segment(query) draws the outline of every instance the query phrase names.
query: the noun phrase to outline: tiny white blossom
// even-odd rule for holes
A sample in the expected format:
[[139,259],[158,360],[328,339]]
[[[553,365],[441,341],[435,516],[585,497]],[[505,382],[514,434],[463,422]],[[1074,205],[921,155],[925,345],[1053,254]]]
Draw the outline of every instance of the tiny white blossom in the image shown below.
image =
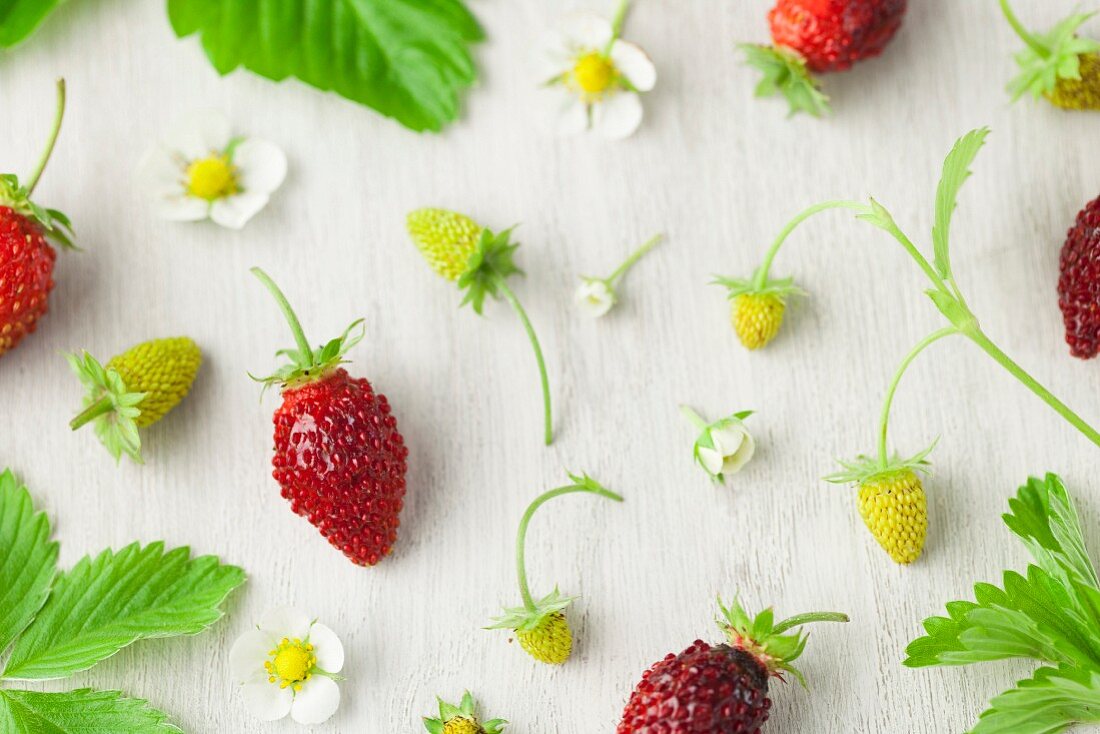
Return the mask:
[[755,441],[742,420],[751,415],[751,411],[740,412],[712,423],[707,423],[690,408],[682,405],[681,411],[700,432],[693,448],[695,459],[712,479],[719,482],[724,481],[726,475],[737,473],[750,461],[755,452]]
[[264,721],[275,721],[289,715],[298,723],[308,725],[319,724],[330,718],[340,705],[340,691],[336,681],[344,663],[344,649],[336,635],[330,628],[311,619],[305,612],[289,607],[281,607],[265,612],[255,629],[246,632],[237,639],[230,652],[229,663],[233,681],[240,685],[245,704],[252,714]]
[[584,313],[594,318],[600,318],[612,309],[617,299],[614,290],[607,281],[595,278],[583,278],[575,293],[575,302]]
[[139,166],[139,177],[160,216],[171,221],[197,221],[207,219],[227,228],[240,229],[267,204],[271,196],[283,183],[287,170],[286,154],[271,142],[255,138],[231,136],[228,120],[216,113],[203,113],[176,127],[165,142],[157,145],[146,154]]

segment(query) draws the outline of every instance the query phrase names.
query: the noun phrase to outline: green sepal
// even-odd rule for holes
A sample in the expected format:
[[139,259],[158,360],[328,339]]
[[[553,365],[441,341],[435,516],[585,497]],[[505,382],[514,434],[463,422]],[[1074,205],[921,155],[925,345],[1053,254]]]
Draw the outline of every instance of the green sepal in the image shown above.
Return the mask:
[[937,445],[938,437],[932,444],[912,457],[904,458],[896,454],[889,459],[885,465],[876,457],[860,455],[853,461],[837,461],[844,470],[823,477],[824,481],[839,484],[857,483],[862,484],[902,471],[910,471],[927,474],[930,472],[931,462],[926,459]]
[[535,610],[530,610],[524,606],[508,608],[504,608],[504,615],[492,618],[493,624],[484,628],[488,630],[497,629],[509,629],[517,631],[530,631],[536,628],[548,617],[569,607],[579,597],[564,597],[556,586],[554,591],[535,603]]
[[493,719],[483,723],[479,722],[476,713],[477,704],[471,693],[466,691],[458,706],[447,702],[437,696],[440,717],[436,718],[423,717],[423,722],[426,729],[432,734],[442,734],[447,723],[455,719],[462,718],[470,721],[479,726],[485,734],[499,734],[508,722],[502,719]]
[[[338,337],[315,349],[305,352],[298,349],[282,349],[277,351],[276,356],[286,357],[290,361],[271,375],[264,377],[259,377],[249,374],[252,379],[265,385],[265,389],[274,384],[289,386],[314,380],[332,368],[349,362],[343,357],[364,338],[365,332],[364,319],[357,319]],[[357,327],[361,327],[357,334],[351,334]]]
[[47,237],[56,244],[65,249],[78,250],[73,241],[74,236],[71,221],[65,214],[55,209],[43,208],[31,200],[30,193],[26,187],[20,185],[18,177],[14,174],[0,174],[0,205],[7,206],[19,214],[35,220],[41,225]]
[[510,237],[514,226],[496,234],[487,228],[483,229],[478,242],[467,262],[466,269],[457,280],[458,289],[465,291],[465,295],[460,305],[470,304],[477,314],[482,315],[484,302],[487,295],[495,299],[500,297],[499,284],[513,274],[524,273],[514,264],[513,257],[520,244],[510,242]]
[[84,351],[78,355],[70,353],[65,355],[73,371],[87,389],[83,402],[85,410],[91,410],[96,404],[100,406],[93,419],[95,434],[117,463],[125,452],[136,463],[143,463],[141,452],[141,441],[135,419],[142,413],[139,407],[147,393],[129,391],[117,371],[105,367],[88,352]]
[[1014,102],[1029,92],[1034,99],[1053,92],[1060,79],[1080,79],[1080,55],[1100,52],[1100,42],[1076,36],[1077,29],[1096,13],[1078,13],[1063,19],[1046,34],[1030,34],[1027,48],[1014,55],[1021,71],[1007,86]]
[[716,450],[712,434],[713,431],[723,429],[733,425],[743,426],[743,421],[755,413],[752,409],[737,412],[715,421],[708,423],[691,408],[685,405],[680,407],[682,413],[700,432],[693,445],[693,458],[696,464],[705,471],[714,483],[724,483],[725,479],[723,473],[711,474],[700,457],[700,449]]
[[757,272],[750,278],[733,278],[715,275],[710,284],[726,287],[727,291],[727,299],[732,300],[741,295],[770,295],[775,296],[785,303],[788,297],[808,295],[805,291],[794,284],[793,278],[774,279],[766,278],[762,286],[757,286]]
[[755,95],[762,98],[782,94],[789,104],[789,117],[801,111],[816,117],[820,117],[830,112],[828,97],[823,93],[806,65],[805,58],[790,48],[755,44],[739,44],[738,48],[746,54],[746,64],[762,72],[762,78],[755,90]]

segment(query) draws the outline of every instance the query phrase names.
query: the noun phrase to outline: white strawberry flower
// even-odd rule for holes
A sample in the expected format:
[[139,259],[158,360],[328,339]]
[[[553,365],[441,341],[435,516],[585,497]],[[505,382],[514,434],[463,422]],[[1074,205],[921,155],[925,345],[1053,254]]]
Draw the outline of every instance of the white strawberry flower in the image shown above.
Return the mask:
[[723,482],[726,475],[736,474],[750,461],[755,452],[755,440],[743,422],[753,411],[743,411],[709,424],[688,406],[681,406],[681,411],[700,432],[694,444],[694,459],[714,481]]
[[591,129],[611,139],[623,139],[634,133],[640,125],[644,115],[640,94],[652,90],[656,84],[657,74],[655,66],[642,48],[619,38],[628,3],[622,0],[614,21],[589,13],[575,14],[566,19],[547,47],[547,86],[561,95],[561,108],[558,129],[562,134],[574,134]]
[[583,312],[593,318],[602,317],[611,310],[618,300],[616,284],[636,262],[658,243],[663,235],[657,234],[629,255],[627,259],[606,278],[599,278],[583,276],[575,294],[575,302]]
[[204,113],[174,128],[166,140],[149,151],[139,165],[139,178],[153,200],[156,211],[162,218],[172,221],[197,221],[209,219],[226,228],[240,229],[268,203],[271,196],[283,183],[287,170],[287,160],[284,152],[271,142],[257,138],[233,136],[226,118],[216,113]]
[[340,691],[336,681],[342,679],[338,674],[344,664],[344,649],[336,634],[328,627],[313,620],[303,611],[289,607],[279,607],[264,613],[255,628],[244,633],[236,640],[228,656],[232,679],[240,686],[245,705],[253,715],[264,721],[274,721],[290,715],[295,722],[308,725],[319,724],[329,719],[339,707]]

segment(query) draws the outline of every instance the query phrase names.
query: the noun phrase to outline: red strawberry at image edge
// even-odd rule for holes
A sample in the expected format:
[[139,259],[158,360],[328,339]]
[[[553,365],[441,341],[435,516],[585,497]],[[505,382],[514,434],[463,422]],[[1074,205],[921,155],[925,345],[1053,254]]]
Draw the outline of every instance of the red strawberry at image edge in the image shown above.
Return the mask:
[[908,0],[779,0],[767,16],[774,44],[795,50],[802,56],[811,71],[820,73],[846,70],[858,61],[879,55],[900,28]]
[[645,672],[626,705],[615,734],[756,734],[769,717],[771,702],[768,696],[769,678],[783,679],[788,673],[805,685],[802,674],[790,664],[801,655],[806,643],[804,633],[783,634],[806,623],[823,621],[846,622],[848,616],[837,613],[818,613],[799,615],[775,624],[770,608],[751,619],[736,600],[728,609],[720,604],[723,617],[719,623],[729,638],[729,644],[710,645],[698,639],[681,653],[668,655]]
[[1059,306],[1062,312],[1065,329],[1065,338],[1073,356],[1084,359],[1094,358],[1100,350],[1100,197],[1086,205],[1079,213],[1073,227],[1069,229],[1060,257],[1060,275],[1058,283]]
[[308,345],[298,320],[280,290],[262,270],[252,270],[274,296],[293,330],[298,349],[281,351],[291,362],[261,382],[281,385],[283,402],[274,415],[274,440],[273,475],[294,512],[308,519],[330,543],[357,565],[373,566],[393,550],[406,491],[407,450],[386,397],[375,392],[367,379],[353,378],[341,366],[344,354],[362,339],[362,334],[348,336],[363,321],[355,321],[342,335],[314,351]]
[[59,133],[65,105],[65,89],[63,79],[57,83],[58,101],[54,124],[46,149],[26,186],[22,186],[15,174],[0,174],[0,356],[17,346],[25,336],[35,331],[38,322],[48,311],[48,297],[54,286],[53,271],[57,255],[46,239],[51,238],[62,247],[72,248],[70,222],[64,214],[55,210],[42,208],[31,200],[31,196],[50,158]]

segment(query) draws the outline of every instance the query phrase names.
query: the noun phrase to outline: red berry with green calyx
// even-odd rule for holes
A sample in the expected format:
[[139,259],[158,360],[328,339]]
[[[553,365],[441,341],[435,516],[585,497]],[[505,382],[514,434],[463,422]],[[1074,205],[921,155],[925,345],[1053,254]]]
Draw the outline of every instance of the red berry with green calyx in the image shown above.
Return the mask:
[[44,208],[32,200],[32,195],[50,158],[59,133],[65,105],[65,88],[63,79],[57,85],[58,101],[54,124],[46,147],[34,172],[24,186],[15,174],[0,174],[0,356],[14,348],[29,334],[35,331],[40,320],[48,311],[48,297],[54,286],[53,273],[57,255],[50,241],[64,248],[73,249],[71,223],[67,216],[57,210]]
[[807,635],[794,629],[808,623],[824,621],[847,622],[848,616],[837,613],[818,613],[799,615],[776,624],[771,608],[751,618],[736,600],[727,608],[718,601],[723,615],[718,621],[728,638],[728,643],[713,645],[697,640],[679,654],[670,654],[646,671],[628,701],[615,734],[756,734],[768,719],[770,711],[769,682],[772,677],[784,680],[789,673],[805,686],[802,674],[790,664],[803,653]]
[[408,451],[386,396],[376,393],[367,379],[351,377],[343,367],[345,354],[362,339],[361,320],[357,320],[340,336],[314,349],[309,346],[297,317],[282,292],[260,268],[251,269],[276,299],[293,332],[297,347],[277,352],[291,361],[271,376],[257,379],[266,385],[279,384],[284,400],[274,416],[274,440],[273,475],[294,512],[308,519],[330,543],[357,565],[372,566],[391,553],[397,538],[400,514],[404,503]]

